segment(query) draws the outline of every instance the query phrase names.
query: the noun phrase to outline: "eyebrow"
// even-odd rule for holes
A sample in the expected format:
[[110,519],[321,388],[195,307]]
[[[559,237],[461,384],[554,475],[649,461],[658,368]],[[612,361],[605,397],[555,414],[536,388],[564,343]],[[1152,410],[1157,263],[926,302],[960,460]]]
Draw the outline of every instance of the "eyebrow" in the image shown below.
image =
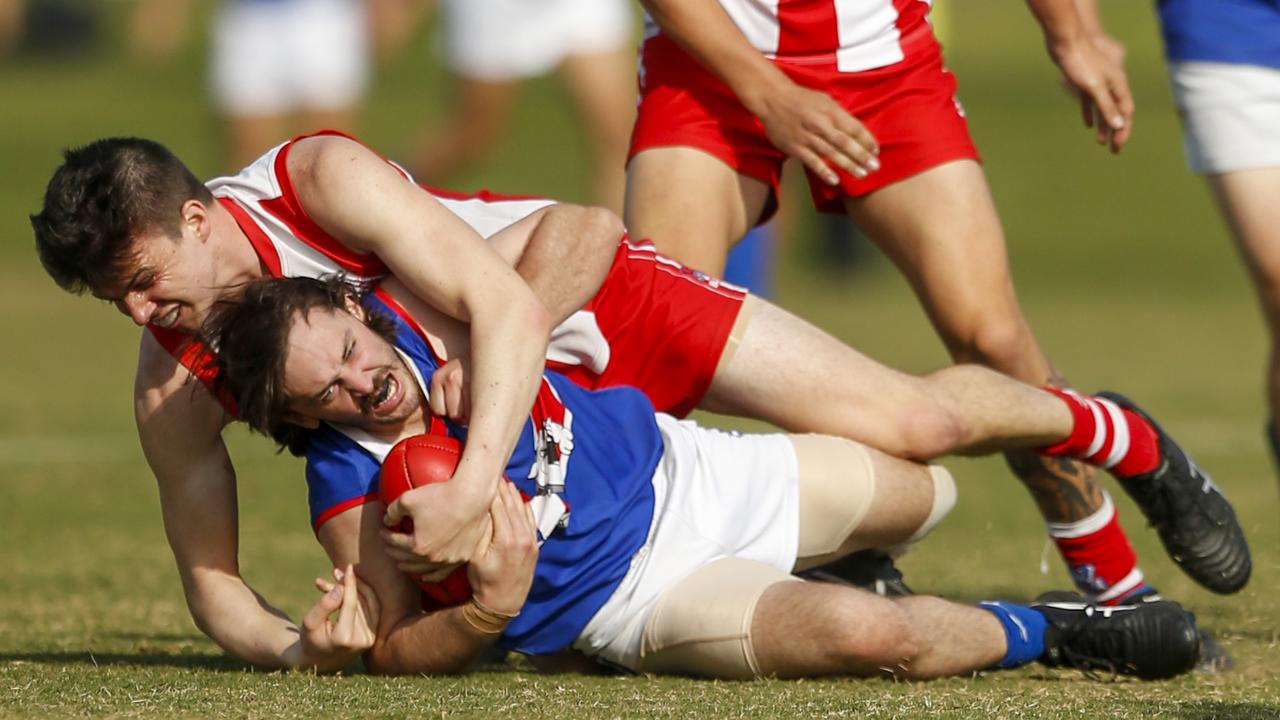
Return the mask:
[[[342,360],[344,365],[349,355],[348,349],[352,346],[354,339],[352,330],[347,329],[343,337],[342,348]],[[324,395],[328,390],[337,380],[337,375],[330,380],[318,391],[309,398],[316,403],[322,402]]]
[[124,285],[124,293],[119,297],[114,297],[104,294],[100,294],[95,291],[92,293],[95,298],[110,302],[119,302],[132,291],[139,281],[140,277],[150,270],[146,267],[139,267]]

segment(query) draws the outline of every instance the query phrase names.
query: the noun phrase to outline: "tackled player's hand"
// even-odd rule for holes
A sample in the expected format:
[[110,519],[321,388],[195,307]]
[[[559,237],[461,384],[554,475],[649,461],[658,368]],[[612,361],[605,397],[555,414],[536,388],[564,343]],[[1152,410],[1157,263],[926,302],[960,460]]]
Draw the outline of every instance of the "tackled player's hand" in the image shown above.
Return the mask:
[[323,594],[304,618],[300,632],[302,659],[297,663],[299,667],[324,672],[339,671],[362,653],[374,645],[380,614],[379,602],[372,588],[357,578],[352,565],[347,565],[345,571],[334,567],[335,584],[321,578],[315,580],[316,588]]
[[538,554],[537,533],[533,512],[514,485],[504,480],[490,508],[492,530],[476,547],[468,568],[468,576],[476,599],[486,607],[498,612],[515,616],[524,604],[532,583]]
[[476,482],[462,476],[465,466],[459,465],[458,471],[449,481],[419,486],[405,492],[387,506],[383,524],[396,528],[404,518],[413,520],[412,534],[384,530],[382,536],[387,545],[387,551],[401,570],[429,582],[439,582],[459,565],[469,561],[482,535],[488,531],[489,520],[487,512],[497,478]]

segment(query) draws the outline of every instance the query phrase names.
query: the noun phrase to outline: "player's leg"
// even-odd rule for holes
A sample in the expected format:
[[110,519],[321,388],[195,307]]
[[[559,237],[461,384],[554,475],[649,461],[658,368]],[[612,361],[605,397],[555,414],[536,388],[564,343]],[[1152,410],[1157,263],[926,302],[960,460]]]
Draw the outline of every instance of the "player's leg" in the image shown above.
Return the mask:
[[624,195],[626,156],[630,132],[635,113],[634,52],[627,41],[613,49],[570,55],[561,62],[560,73],[577,106],[579,116],[590,143],[594,168],[593,183],[596,202],[620,214]]
[[740,174],[720,159],[702,150],[684,145],[648,149],[632,157],[627,167],[624,223],[633,237],[652,240],[663,253],[679,260],[688,267],[715,275],[721,274],[730,247],[754,225],[770,198],[770,187],[762,181]]
[[1059,442],[1072,430],[1072,415],[1060,398],[985,368],[971,365],[947,368],[923,377],[912,376],[877,362],[818,328],[768,302],[750,295],[744,302],[701,406],[716,412],[760,418],[793,432],[817,432],[854,439],[896,456],[923,459],[956,452],[977,453],[1012,447],[1035,447]]
[[1270,347],[1266,376],[1269,408],[1272,421],[1267,430],[1271,448],[1280,447],[1280,436],[1276,436],[1275,419],[1280,417],[1280,206],[1274,200],[1280,196],[1280,166],[1208,175],[1208,180],[1220,208],[1229,225],[1252,277],[1269,331]]

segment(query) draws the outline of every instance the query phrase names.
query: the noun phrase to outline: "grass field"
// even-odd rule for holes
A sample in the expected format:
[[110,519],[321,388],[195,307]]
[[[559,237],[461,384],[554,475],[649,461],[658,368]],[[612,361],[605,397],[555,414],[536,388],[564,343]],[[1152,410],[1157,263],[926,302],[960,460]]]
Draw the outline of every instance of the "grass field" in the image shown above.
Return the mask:
[[[1280,681],[1274,668],[1280,624],[1276,481],[1262,442],[1261,369],[1265,342],[1251,293],[1203,188],[1184,169],[1149,2],[1104,3],[1113,31],[1130,47],[1130,72],[1140,109],[1133,144],[1115,158],[1094,147],[1057,84],[1029,15],[1016,3],[970,2],[951,8],[950,56],[1006,227],[1019,293],[1048,353],[1078,386],[1122,388],[1151,407],[1234,499],[1256,554],[1253,581],[1240,595],[1223,599],[1197,589],[1169,562],[1127,499],[1119,503],[1150,580],[1194,609],[1237,660],[1235,670],[1156,684],[1092,681],[1077,673],[1031,669],[928,684],[852,681],[721,683],[639,678],[540,677],[515,667],[457,679],[330,677],[257,671],[223,655],[190,621],[159,521],[156,492],[133,433],[129,399],[137,331],[108,307],[62,294],[44,275],[34,257],[26,215],[35,209],[60,147],[111,134],[138,134],[164,140],[206,175],[218,173],[215,123],[204,106],[198,46],[170,65],[145,67],[126,59],[112,39],[78,63],[19,58],[0,68],[0,338],[0,716],[291,717],[329,716],[616,717],[1274,718],[1280,715]],[[998,461],[953,461],[962,492],[953,516],[902,563],[915,588],[970,599],[997,596],[1020,600],[1069,582],[1052,555],[1042,575],[1043,530],[1028,498]],[[235,429],[229,437],[240,478],[242,572],[261,593],[296,616],[311,604],[310,578],[327,568],[308,528],[299,464]],[[780,267],[779,301],[885,361],[917,372],[939,367],[946,359],[901,279],[882,263],[852,278],[832,279],[804,264],[805,222]],[[505,155],[456,184],[586,198],[583,158],[554,85],[532,86]],[[424,48],[382,74],[363,133],[373,145],[395,154],[445,99]],[[121,4],[109,3],[109,29],[119,29]]]

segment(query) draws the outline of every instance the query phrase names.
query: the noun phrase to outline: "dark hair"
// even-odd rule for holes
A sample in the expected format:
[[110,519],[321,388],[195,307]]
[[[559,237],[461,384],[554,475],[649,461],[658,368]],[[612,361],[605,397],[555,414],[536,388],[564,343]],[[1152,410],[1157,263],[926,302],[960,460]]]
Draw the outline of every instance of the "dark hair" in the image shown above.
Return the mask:
[[[305,453],[313,431],[285,420],[290,398],[285,394],[284,381],[288,337],[294,323],[315,308],[346,311],[347,299],[359,301],[364,289],[348,282],[343,276],[335,275],[320,279],[302,278],[267,278],[248,283],[236,299],[218,304],[204,325],[201,336],[207,346],[214,349],[218,371],[215,391],[229,392],[236,402],[238,416],[254,430],[275,440],[281,448],[299,456]],[[393,342],[396,330],[394,321],[378,313],[366,311],[364,322],[379,335]]]
[[39,258],[48,273],[62,289],[76,293],[120,284],[135,255],[132,240],[140,232],[161,231],[173,237],[179,236],[181,204],[192,199],[212,204],[213,195],[172,152],[157,142],[136,138],[108,138],[64,152],[64,163],[55,171],[46,189],[41,213],[30,216]]

